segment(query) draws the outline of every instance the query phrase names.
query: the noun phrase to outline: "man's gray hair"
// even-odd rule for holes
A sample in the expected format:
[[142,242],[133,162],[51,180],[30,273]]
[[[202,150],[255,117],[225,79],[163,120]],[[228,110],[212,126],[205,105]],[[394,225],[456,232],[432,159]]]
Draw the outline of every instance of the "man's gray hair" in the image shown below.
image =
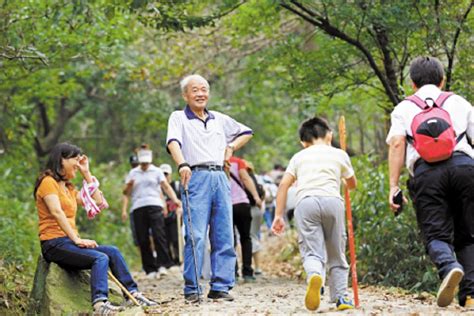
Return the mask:
[[210,90],[210,86],[208,82],[205,78],[198,74],[191,74],[193,75],[188,75],[183,78],[180,82],[180,85],[182,93],[185,93],[188,85],[190,81],[194,80],[199,81],[204,83],[208,89],[209,90]]

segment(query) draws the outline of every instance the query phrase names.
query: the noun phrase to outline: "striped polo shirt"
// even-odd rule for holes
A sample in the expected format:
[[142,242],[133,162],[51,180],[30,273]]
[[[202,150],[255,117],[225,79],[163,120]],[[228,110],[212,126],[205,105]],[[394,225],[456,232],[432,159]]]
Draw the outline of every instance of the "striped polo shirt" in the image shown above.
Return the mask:
[[254,133],[250,128],[236,121],[229,116],[216,111],[211,111],[205,110],[208,115],[206,120],[202,120],[196,116],[188,106],[183,110],[179,111],[175,111],[171,114],[168,123],[167,144],[175,140],[180,145],[184,159],[192,166],[197,165],[208,164],[223,165],[225,149],[228,144],[241,135]]

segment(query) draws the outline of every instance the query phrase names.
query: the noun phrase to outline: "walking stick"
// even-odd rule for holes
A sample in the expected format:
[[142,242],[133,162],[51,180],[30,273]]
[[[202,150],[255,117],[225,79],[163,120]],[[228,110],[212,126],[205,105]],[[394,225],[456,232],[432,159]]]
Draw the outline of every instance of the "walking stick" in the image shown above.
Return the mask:
[[[346,206],[346,213],[347,221],[348,235],[350,258],[351,263],[350,267],[352,279],[352,286],[354,294],[355,306],[357,308],[359,307],[358,286],[357,274],[356,265],[356,259],[355,244],[353,228],[352,217],[352,210],[348,186],[344,186],[344,194]],[[344,116],[341,116],[339,122],[339,130],[340,146],[342,150],[346,151],[346,131],[345,120]]]
[[133,295],[121,284],[111,272],[109,269],[108,274],[110,278],[111,278],[113,282],[117,284],[120,289],[126,294],[135,305],[140,306],[140,305]]
[[196,253],[194,236],[191,218],[191,212],[189,200],[189,194],[187,186],[184,191],[185,192],[187,217],[188,217],[188,230],[189,228],[191,242],[192,252],[194,263],[195,274],[198,298],[198,305],[200,302],[200,293],[199,278],[197,264],[197,260]]
[[182,262],[183,264],[183,239],[181,225],[181,220],[182,216],[181,214],[177,214],[177,223],[178,241],[178,256],[180,265]]

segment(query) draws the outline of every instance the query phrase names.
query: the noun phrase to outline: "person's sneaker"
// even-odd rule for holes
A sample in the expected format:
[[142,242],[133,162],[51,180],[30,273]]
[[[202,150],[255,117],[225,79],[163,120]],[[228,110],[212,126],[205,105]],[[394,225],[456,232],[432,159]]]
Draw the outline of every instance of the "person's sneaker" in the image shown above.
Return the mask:
[[262,275],[262,270],[258,268],[256,268],[254,272],[255,275]]
[[336,306],[337,310],[342,310],[353,309],[354,307],[354,305],[351,299],[347,296],[342,296],[338,298],[336,302]]
[[200,298],[198,294],[196,293],[191,293],[189,294],[185,294],[184,296],[186,304],[187,303],[196,303],[200,301]]
[[474,310],[474,298],[471,296],[466,296],[465,306],[464,304],[465,309],[470,310]]
[[446,276],[443,280],[438,291],[437,296],[437,305],[440,307],[446,307],[451,303],[454,298],[456,289],[459,284],[463,278],[464,274],[463,270],[459,268],[453,268]]
[[93,315],[115,315],[120,312],[125,310],[126,309],[122,306],[117,306],[112,304],[108,301],[104,301],[102,302],[98,302],[94,304],[94,310]]
[[167,270],[171,273],[180,273],[180,267],[177,265],[173,265],[175,266],[172,266]]
[[218,291],[210,290],[207,297],[210,299],[216,300],[229,301],[233,301],[234,299],[229,293],[222,291]]
[[168,275],[168,272],[166,268],[162,266],[161,266],[158,271],[158,273],[160,276],[164,276]]
[[[141,306],[155,306],[159,305],[158,303],[147,298],[141,293],[139,292],[137,292],[132,294],[133,296],[138,302]],[[126,300],[131,302],[129,303],[132,303],[130,299]]]
[[256,278],[253,276],[249,276],[245,275],[244,277],[243,275],[243,279],[244,283],[252,283],[256,282]]
[[146,273],[146,278],[150,280],[154,279],[159,278],[159,274],[158,276],[157,272],[152,272],[147,274]]
[[312,275],[308,283],[305,298],[305,305],[308,310],[313,311],[317,309],[319,307],[321,299],[321,289],[323,281],[322,277],[317,274],[313,274],[315,275]]

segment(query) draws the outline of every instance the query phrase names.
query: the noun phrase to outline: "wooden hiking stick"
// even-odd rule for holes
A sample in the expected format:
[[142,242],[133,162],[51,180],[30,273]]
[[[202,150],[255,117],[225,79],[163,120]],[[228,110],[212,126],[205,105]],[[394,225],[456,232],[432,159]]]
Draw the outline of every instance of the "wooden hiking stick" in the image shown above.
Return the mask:
[[179,254],[178,255],[180,265],[182,262],[183,264],[183,239],[181,225],[181,221],[182,215],[177,213],[176,212],[177,218],[177,223],[178,241],[178,250]]
[[117,284],[122,291],[128,296],[135,305],[140,306],[140,305],[133,295],[121,284],[111,272],[109,269],[108,274],[110,278],[111,278],[113,282]]
[[[352,217],[352,210],[348,186],[344,186],[344,195],[346,206],[347,227],[348,231],[348,235],[350,258],[350,267],[352,279],[352,286],[354,294],[355,307],[358,308],[359,307],[358,286],[357,274],[356,265],[356,259],[355,244],[353,228]],[[342,150],[346,151],[346,130],[345,119],[342,115],[339,120],[339,130],[340,146]]]

